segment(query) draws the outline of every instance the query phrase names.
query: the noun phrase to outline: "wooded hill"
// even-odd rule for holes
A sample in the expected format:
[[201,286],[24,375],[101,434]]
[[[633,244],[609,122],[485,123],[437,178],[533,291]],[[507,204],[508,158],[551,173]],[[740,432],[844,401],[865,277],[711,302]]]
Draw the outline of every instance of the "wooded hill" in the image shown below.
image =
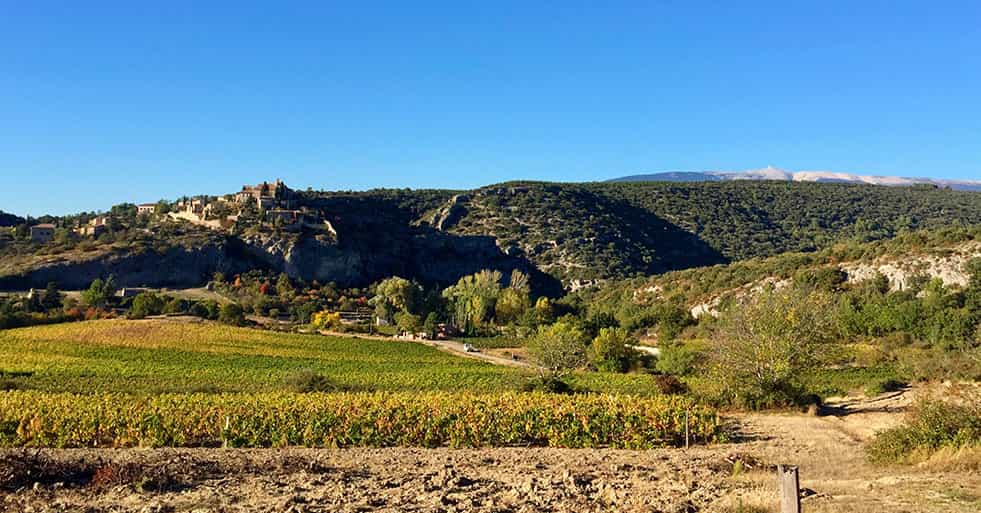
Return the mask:
[[852,284],[882,280],[885,286],[894,290],[906,291],[924,287],[930,280],[937,279],[955,290],[965,287],[970,279],[968,268],[971,261],[981,257],[981,226],[929,230],[905,231],[894,238],[870,242],[845,241],[814,252],[790,252],[770,257],[757,257],[725,264],[676,271],[653,276],[611,281],[597,287],[568,296],[567,301],[584,306],[590,315],[611,315],[623,325],[630,325],[634,317],[646,315],[645,309],[667,304],[698,315],[722,310],[727,302],[746,299],[769,287],[779,287],[795,283],[824,290],[836,290],[844,288],[846,281]]
[[[650,183],[595,183],[575,184],[512,182],[466,191],[426,190],[377,190],[362,192],[297,192],[301,207],[315,210],[337,230],[336,240],[307,232],[286,234],[260,226],[237,226],[226,233],[214,232],[224,240],[209,243],[207,257],[194,254],[195,245],[167,244],[169,236],[183,231],[164,216],[139,222],[138,237],[153,239],[140,243],[159,250],[141,253],[139,262],[131,262],[127,252],[132,244],[112,232],[95,240],[74,240],[66,235],[46,244],[29,243],[23,225],[14,239],[0,240],[0,255],[16,273],[0,277],[8,287],[37,286],[75,276],[106,275],[113,272],[123,285],[132,269],[152,269],[155,255],[172,260],[158,269],[185,269],[179,281],[144,271],[133,284],[181,286],[206,281],[213,271],[238,272],[259,263],[297,278],[359,287],[394,274],[444,285],[483,268],[546,274],[568,285],[576,280],[623,279],[793,252],[812,252],[843,241],[886,240],[904,231],[981,224],[981,194],[927,186],[891,187],[828,183],[766,182]],[[70,228],[71,218],[53,219],[64,229]],[[103,244],[113,247],[112,259],[97,248]]]
[[905,230],[981,224],[981,194],[941,189],[932,186],[892,187],[823,183],[762,182],[652,183],[601,183],[579,184],[513,183],[485,187],[459,197],[445,228],[454,233],[494,235],[500,247],[523,254],[541,269],[562,279],[623,278],[791,252],[813,251],[846,240],[868,241],[889,238]]

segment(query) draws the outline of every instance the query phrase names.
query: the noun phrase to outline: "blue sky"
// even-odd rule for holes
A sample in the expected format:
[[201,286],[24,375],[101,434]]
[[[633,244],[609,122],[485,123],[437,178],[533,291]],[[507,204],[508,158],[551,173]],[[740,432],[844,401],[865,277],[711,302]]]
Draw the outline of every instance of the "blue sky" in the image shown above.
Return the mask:
[[73,2],[0,0],[0,210],[31,215],[101,209],[123,201],[143,202],[186,194],[231,192],[244,183],[279,177],[300,188],[361,189],[376,187],[465,188],[513,179],[581,181],[668,170],[748,169],[762,166],[981,180],[981,2],[814,1],[734,2],[657,1],[637,2],[329,2]]

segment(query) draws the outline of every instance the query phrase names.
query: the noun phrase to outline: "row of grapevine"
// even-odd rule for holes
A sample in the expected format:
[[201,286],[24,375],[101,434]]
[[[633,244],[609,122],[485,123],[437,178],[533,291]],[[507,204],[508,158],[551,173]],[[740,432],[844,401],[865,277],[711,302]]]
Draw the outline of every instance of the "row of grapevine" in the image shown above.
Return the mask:
[[0,392],[0,446],[63,447],[188,447],[199,446],[270,447],[295,446],[326,447],[372,446],[473,447],[500,446],[610,447],[639,449],[684,444],[686,429],[693,442],[724,442],[726,432],[716,412],[682,397],[659,396],[651,398],[605,395],[566,396],[535,393],[478,394],[430,392],[426,393],[246,394],[170,394],[143,396],[120,394],[55,394],[27,391]]

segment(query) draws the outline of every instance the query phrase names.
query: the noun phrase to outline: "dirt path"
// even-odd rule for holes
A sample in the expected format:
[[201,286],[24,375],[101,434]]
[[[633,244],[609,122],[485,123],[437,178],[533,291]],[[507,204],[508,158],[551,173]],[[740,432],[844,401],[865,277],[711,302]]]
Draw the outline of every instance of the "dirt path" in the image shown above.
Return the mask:
[[326,331],[321,331],[321,334],[332,336],[352,338],[360,338],[385,341],[396,343],[416,343],[430,346],[445,352],[464,357],[485,361],[497,365],[524,368],[535,368],[532,364],[522,360],[515,360],[482,352],[466,352],[464,346],[464,342],[453,340],[409,340],[377,335],[357,334],[345,333]]
[[[976,512],[981,510],[981,475],[977,472],[949,473],[932,466],[874,466],[864,460],[864,446],[877,432],[899,425],[915,394],[911,389],[869,398],[848,398],[833,400],[817,415],[789,414],[745,414],[736,416],[744,436],[749,440],[745,445],[753,455],[772,465],[784,463],[800,465],[801,487],[813,494],[805,500],[805,512]],[[736,479],[742,486],[746,505],[767,505],[767,498],[777,493],[772,474],[751,472]]]
[[436,340],[434,341],[427,341],[421,342],[435,347],[444,351],[449,352],[471,358],[480,359],[498,365],[526,368],[535,368],[535,366],[523,360],[516,360],[482,352],[466,352],[464,348],[464,343],[453,340]]

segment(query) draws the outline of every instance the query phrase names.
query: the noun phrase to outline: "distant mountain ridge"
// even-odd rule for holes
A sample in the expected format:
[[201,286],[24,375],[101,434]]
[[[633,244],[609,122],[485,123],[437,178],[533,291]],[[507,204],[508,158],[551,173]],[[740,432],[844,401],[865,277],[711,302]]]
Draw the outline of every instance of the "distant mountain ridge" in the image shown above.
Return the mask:
[[746,180],[770,180],[804,182],[827,182],[850,183],[891,186],[935,185],[939,187],[949,187],[956,190],[981,191],[981,180],[958,180],[865,175],[827,171],[789,171],[770,166],[761,169],[741,171],[670,172],[634,175],[612,179],[610,182],[631,182],[654,181],[687,182]]

